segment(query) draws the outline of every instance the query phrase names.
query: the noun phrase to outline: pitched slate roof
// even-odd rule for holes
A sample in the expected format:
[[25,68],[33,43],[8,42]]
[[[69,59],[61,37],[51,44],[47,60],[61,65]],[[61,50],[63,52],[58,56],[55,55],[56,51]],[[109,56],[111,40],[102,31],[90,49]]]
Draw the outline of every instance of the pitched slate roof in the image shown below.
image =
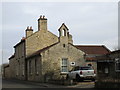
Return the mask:
[[27,59],[35,56],[40,54],[42,52],[46,50],[59,43],[58,41],[57,43],[55,43],[51,45],[44,48],[37,51],[31,55],[27,57]]
[[103,45],[75,45],[75,47],[81,50],[87,54],[106,54],[111,52],[108,48]]

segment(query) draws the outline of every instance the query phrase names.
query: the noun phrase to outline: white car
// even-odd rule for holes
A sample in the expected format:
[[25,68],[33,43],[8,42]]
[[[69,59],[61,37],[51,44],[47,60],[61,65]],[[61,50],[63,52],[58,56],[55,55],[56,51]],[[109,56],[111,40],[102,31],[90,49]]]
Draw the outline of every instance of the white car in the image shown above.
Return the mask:
[[95,81],[95,77],[96,77],[95,71],[92,67],[88,66],[80,67],[82,66],[78,66],[74,67],[71,71],[69,71],[66,78],[68,79],[72,79],[77,81],[86,80],[86,79],[89,80]]

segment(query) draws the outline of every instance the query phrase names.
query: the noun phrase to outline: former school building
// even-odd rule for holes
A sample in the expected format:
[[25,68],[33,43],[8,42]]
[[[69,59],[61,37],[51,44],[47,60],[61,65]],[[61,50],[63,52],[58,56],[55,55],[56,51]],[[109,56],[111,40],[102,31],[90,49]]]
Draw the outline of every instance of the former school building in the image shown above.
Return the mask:
[[[39,82],[47,82],[51,80],[58,80],[65,79],[67,72],[72,69],[72,67],[80,65],[83,66],[94,63],[94,65],[96,69],[96,65],[95,62],[90,59],[96,57],[94,56],[99,56],[110,52],[106,47],[102,45],[94,46],[86,46],[74,45],[73,42],[72,36],[69,32],[69,28],[63,23],[59,29],[58,28],[59,36],[57,36],[51,32],[50,31],[47,27],[47,18],[44,16],[40,16],[40,17],[38,20],[38,30],[35,32],[34,33],[32,27],[27,27],[26,31],[25,29],[26,35],[26,36],[21,39],[21,41],[14,46],[14,53],[9,59],[9,64],[8,66],[4,68],[4,77],[7,78],[14,78],[22,80],[36,81]],[[86,60],[86,54],[87,56],[87,63]],[[97,51],[97,49],[99,50],[101,51]]]

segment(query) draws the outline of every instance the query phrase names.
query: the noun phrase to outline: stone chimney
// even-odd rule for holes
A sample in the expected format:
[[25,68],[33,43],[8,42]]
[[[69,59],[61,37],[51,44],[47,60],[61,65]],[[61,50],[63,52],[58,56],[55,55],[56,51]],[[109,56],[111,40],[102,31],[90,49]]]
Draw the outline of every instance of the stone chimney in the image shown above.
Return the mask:
[[29,29],[29,25],[26,30],[26,37],[31,36],[29,35],[33,34],[33,32],[32,25]]
[[41,15],[39,19],[38,20],[38,31],[41,30],[47,30],[47,18],[44,18],[46,17]]

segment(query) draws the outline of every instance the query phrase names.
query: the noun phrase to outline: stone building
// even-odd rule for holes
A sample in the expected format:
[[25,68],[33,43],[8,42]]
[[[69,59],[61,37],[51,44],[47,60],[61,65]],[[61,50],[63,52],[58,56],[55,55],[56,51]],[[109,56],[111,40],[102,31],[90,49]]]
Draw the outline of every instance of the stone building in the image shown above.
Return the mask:
[[51,80],[58,80],[65,79],[65,77],[68,71],[71,70],[72,67],[78,65],[85,65],[85,59],[84,57],[85,53],[79,49],[76,48],[73,44],[72,35],[69,34],[69,30],[65,24],[63,23],[59,29],[58,28],[59,36],[57,36],[48,30],[47,25],[47,18],[40,16],[40,17],[38,20],[38,31],[34,32],[33,31],[32,27],[27,27],[26,32],[26,37],[22,38],[21,41],[14,46],[15,52],[9,59],[9,63],[10,77],[8,78],[14,78],[22,80],[36,81],[39,82],[47,82]]
[[3,66],[3,75],[2,73],[3,78],[11,78],[10,74],[11,76],[10,71],[10,69],[9,64],[7,64]]
[[[75,63],[75,65],[85,65],[84,54],[86,54],[82,51],[76,48],[73,44],[72,36],[69,34],[69,30],[65,24],[63,23],[59,29],[58,28],[59,33],[59,37],[55,35],[49,31],[47,29],[47,19],[43,17],[43,19],[41,16],[39,20],[38,18],[38,25],[39,27],[37,32],[35,33],[31,33],[31,29],[29,36],[26,37],[26,53],[27,69],[27,80],[33,81],[46,82],[49,80],[60,80],[65,77],[68,71],[72,68],[71,63]],[[29,30],[27,30],[27,33],[29,33]]]
[[32,27],[27,27],[26,31],[25,29],[26,35],[26,36],[21,39],[21,41],[14,46],[14,53],[9,59],[9,66],[4,69],[6,74],[10,70],[8,78],[14,78],[22,80],[26,80],[33,81],[42,82],[57,81],[65,79],[68,72],[70,70],[75,66],[85,66],[88,64],[92,63],[95,68],[97,68],[97,65],[90,59],[88,60],[91,60],[87,62],[88,57],[89,58],[93,58],[93,57],[105,54],[111,52],[104,46],[89,46],[91,47],[86,46],[74,45],[73,43],[72,36],[69,32],[69,30],[67,26],[63,23],[59,29],[58,28],[59,36],[57,36],[48,30],[47,25],[47,18],[44,17],[46,16],[40,16],[40,18],[38,20],[38,30],[35,32],[34,33]]
[[14,55],[12,55],[9,59],[9,68],[10,74],[9,72],[10,76],[9,78],[14,78],[22,80],[25,80],[26,78],[26,74],[25,76],[26,71],[25,67],[26,69],[25,57],[26,59],[25,54],[25,38],[22,38],[21,41],[14,46],[14,52],[15,50]]

